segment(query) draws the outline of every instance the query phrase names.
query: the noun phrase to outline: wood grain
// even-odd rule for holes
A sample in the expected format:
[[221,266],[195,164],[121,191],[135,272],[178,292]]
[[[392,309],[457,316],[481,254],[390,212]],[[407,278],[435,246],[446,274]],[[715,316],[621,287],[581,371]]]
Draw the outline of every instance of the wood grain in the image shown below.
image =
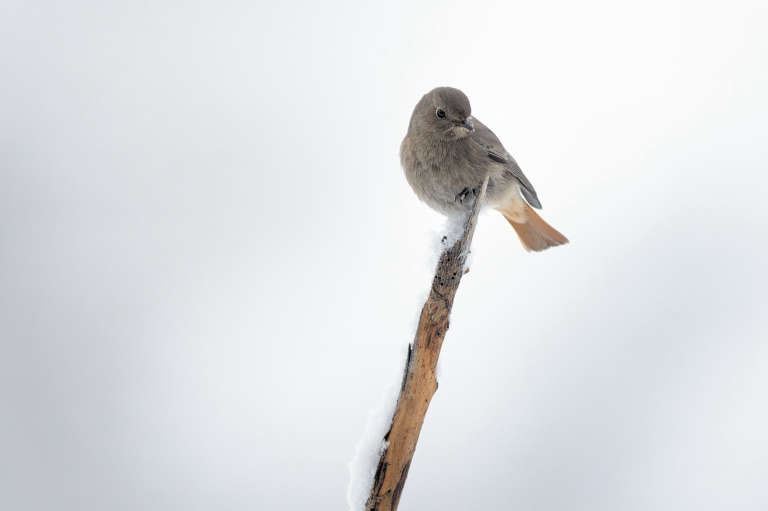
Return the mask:
[[464,264],[467,258],[479,212],[487,189],[488,181],[486,177],[479,192],[476,196],[471,213],[465,222],[462,236],[451,246],[443,251],[440,257],[429,296],[422,309],[414,342],[410,345],[399,396],[390,429],[383,439],[388,443],[380,458],[366,505],[366,511],[396,511],[415,451],[420,432],[429,404],[438,386],[435,374],[442,344],[449,326],[450,313],[455,295],[464,272]]

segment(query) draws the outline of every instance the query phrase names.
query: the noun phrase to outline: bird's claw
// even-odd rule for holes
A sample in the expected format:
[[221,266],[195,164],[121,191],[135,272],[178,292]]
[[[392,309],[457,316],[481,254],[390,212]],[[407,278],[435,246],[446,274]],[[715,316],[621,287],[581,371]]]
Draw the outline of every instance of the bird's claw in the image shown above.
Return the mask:
[[473,199],[477,196],[478,192],[478,188],[471,188],[465,187],[460,193],[456,195],[456,200],[464,204],[469,199]]

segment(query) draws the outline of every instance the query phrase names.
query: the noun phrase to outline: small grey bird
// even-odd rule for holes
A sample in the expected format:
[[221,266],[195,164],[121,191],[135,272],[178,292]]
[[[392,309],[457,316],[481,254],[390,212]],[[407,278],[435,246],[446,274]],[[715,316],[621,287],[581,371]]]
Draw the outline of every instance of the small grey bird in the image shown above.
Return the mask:
[[462,91],[449,87],[439,87],[425,94],[417,104],[412,114],[407,133],[401,144],[400,156],[407,180],[419,198],[432,208],[445,215],[454,215],[468,210],[486,175],[490,175],[486,196],[486,204],[500,211],[516,231],[526,251],[539,251],[569,242],[567,238],[544,221],[532,208],[542,208],[535,190],[514,159],[506,150],[492,131],[471,115],[470,101]]

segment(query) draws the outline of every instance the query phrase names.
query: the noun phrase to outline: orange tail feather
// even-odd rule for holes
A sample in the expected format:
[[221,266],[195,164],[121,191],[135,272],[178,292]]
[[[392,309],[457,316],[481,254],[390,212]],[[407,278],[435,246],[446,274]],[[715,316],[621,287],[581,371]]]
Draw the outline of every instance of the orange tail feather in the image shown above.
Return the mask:
[[542,219],[527,203],[523,203],[522,211],[515,211],[515,209],[502,207],[498,209],[516,231],[525,249],[529,251],[541,251],[553,246],[556,246],[568,243],[568,239]]

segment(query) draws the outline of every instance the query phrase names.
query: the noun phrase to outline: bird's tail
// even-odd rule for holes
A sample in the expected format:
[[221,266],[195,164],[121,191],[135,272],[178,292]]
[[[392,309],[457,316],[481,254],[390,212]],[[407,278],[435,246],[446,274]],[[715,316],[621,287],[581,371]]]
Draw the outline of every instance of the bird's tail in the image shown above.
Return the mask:
[[556,246],[568,243],[568,239],[542,219],[526,202],[520,200],[522,208],[517,204],[511,207],[503,206],[497,208],[517,232],[522,244],[527,251],[541,251],[553,246]]

